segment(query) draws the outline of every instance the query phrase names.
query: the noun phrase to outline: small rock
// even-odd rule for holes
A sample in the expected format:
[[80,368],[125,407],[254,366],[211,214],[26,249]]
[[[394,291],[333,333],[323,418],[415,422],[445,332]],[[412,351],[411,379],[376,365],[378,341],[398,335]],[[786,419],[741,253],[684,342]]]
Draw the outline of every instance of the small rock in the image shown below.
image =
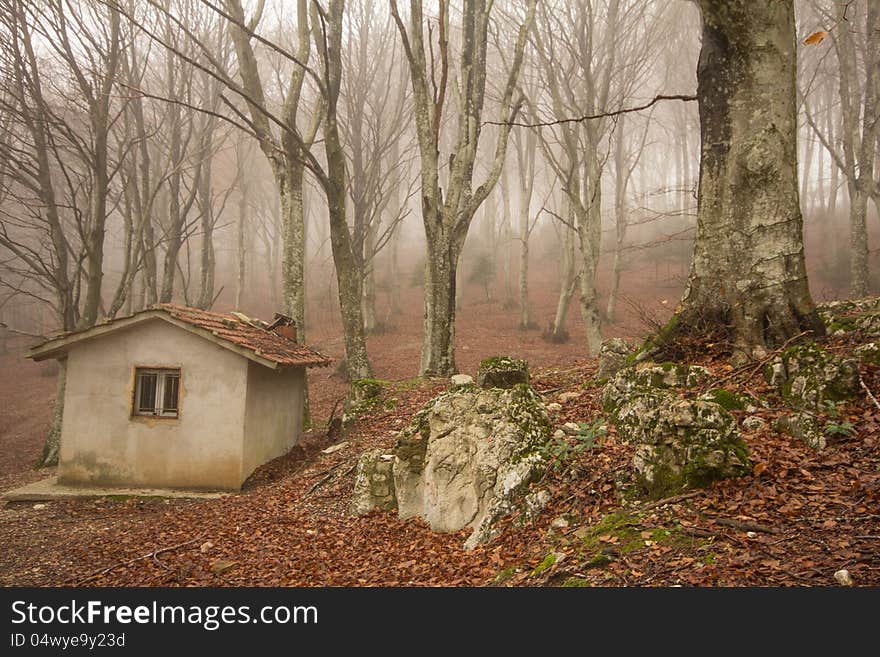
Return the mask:
[[791,415],[785,415],[780,417],[775,421],[774,425],[777,430],[787,434],[803,442],[809,447],[817,451],[821,451],[825,449],[827,445],[827,438],[821,430],[815,417],[808,413],[796,413]]
[[451,381],[452,387],[461,387],[473,384],[474,380],[472,376],[465,374],[456,374],[451,377]]
[[235,567],[239,563],[236,561],[221,560],[216,562],[211,566],[211,570],[215,575],[219,575]]
[[568,528],[570,524],[568,520],[564,516],[560,516],[553,519],[551,523],[551,527],[558,529],[563,529]]
[[343,441],[327,448],[321,451],[322,454],[328,455],[338,451],[342,449],[348,445],[348,441]]
[[553,434],[553,439],[558,441],[559,440],[564,439],[566,434],[563,430],[559,429],[557,429]]
[[744,430],[751,431],[755,431],[760,429],[766,426],[767,422],[761,417],[752,415],[748,417],[743,420],[742,425]]
[[200,545],[200,550],[202,553],[206,553],[212,546],[213,548],[213,543],[209,541],[206,541]]
[[528,361],[515,359],[505,356],[497,356],[482,360],[477,373],[476,385],[484,389],[495,388],[508,389],[520,384],[529,384]]
[[35,510],[41,510],[46,508],[47,506],[46,504],[38,503],[39,504],[34,504],[32,508]]
[[601,380],[606,379],[614,375],[624,367],[631,348],[627,342],[620,338],[612,338],[601,343],[599,351],[599,365],[597,373],[597,378]]
[[753,531],[748,531],[746,534],[747,537],[751,539],[757,538],[757,533]]
[[562,405],[558,403],[554,402],[553,403],[547,404],[547,406],[546,407],[548,411],[553,412],[558,412],[562,410]]
[[579,398],[581,393],[577,392],[565,392],[558,395],[558,400],[560,404],[564,404]]
[[842,569],[834,572],[834,578],[839,585],[843,586],[853,586],[853,581],[851,575],[847,569]]

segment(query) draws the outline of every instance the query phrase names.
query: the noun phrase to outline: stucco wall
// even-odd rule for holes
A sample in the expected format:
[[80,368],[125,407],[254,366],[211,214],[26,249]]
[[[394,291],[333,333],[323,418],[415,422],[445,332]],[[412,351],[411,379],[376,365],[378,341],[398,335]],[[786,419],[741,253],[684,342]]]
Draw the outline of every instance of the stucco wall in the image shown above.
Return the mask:
[[279,371],[273,371],[250,361],[248,365],[244,450],[242,462],[242,480],[246,479],[259,465],[289,451],[299,440],[302,424],[305,371],[303,367]]
[[[68,369],[60,455],[59,478],[62,483],[85,483],[102,486],[114,485],[200,489],[238,489],[242,481],[242,445],[249,360],[159,319],[154,319],[72,347],[68,356]],[[135,366],[181,368],[179,407],[179,417],[175,419],[131,417]]]

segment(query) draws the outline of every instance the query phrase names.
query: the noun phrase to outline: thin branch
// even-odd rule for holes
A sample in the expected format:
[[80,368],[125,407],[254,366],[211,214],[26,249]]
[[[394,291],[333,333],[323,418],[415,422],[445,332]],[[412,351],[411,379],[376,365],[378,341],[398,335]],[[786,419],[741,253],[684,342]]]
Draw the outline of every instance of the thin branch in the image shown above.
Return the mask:
[[675,94],[673,95],[660,95],[656,96],[650,101],[642,105],[618,110],[611,112],[606,112],[573,118],[567,118],[544,122],[530,123],[512,121],[484,121],[482,125],[494,125],[533,128],[548,127],[565,124],[578,123],[606,118],[619,116],[624,114],[638,112],[645,110],[662,101],[676,100],[684,102],[690,102],[698,100],[696,95]]

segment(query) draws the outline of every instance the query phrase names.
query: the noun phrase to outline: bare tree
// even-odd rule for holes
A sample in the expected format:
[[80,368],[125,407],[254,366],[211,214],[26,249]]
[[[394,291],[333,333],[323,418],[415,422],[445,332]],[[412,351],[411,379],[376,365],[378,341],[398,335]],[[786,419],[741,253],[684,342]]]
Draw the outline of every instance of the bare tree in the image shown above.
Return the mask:
[[[403,42],[413,89],[413,110],[421,164],[421,207],[427,247],[424,295],[425,321],[420,370],[421,375],[444,375],[455,371],[455,321],[458,260],[474,214],[492,190],[501,175],[510,127],[506,122],[498,131],[494,158],[485,181],[475,187],[474,172],[482,128],[486,89],[488,31],[495,5],[485,0],[463,0],[460,15],[460,47],[456,80],[452,80],[457,104],[453,107],[449,102],[452,55],[450,51],[450,1],[441,0],[436,20],[437,53],[435,58],[431,17],[425,17],[422,0],[409,0],[409,28],[400,15],[396,0],[391,0],[391,9]],[[529,0],[514,46],[499,105],[502,121],[509,122],[519,109],[519,102],[514,96],[527,36],[534,17],[536,0]],[[441,182],[441,158],[443,114],[448,109],[455,112],[456,135],[448,160],[445,194]]]

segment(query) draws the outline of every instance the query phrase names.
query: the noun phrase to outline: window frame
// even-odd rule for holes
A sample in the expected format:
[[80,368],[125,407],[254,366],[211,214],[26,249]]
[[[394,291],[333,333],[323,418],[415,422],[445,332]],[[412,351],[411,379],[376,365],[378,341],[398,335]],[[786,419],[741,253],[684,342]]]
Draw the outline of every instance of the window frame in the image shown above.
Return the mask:
[[[135,365],[133,369],[133,378],[132,395],[130,417],[135,419],[179,420],[180,416],[181,385],[182,371],[181,367]],[[141,376],[148,374],[156,375],[153,412],[144,411],[140,410],[140,394],[142,389]],[[165,410],[165,396],[167,392],[167,382],[169,378],[177,380],[176,401],[176,409],[172,411]],[[161,405],[156,405],[161,394]]]

